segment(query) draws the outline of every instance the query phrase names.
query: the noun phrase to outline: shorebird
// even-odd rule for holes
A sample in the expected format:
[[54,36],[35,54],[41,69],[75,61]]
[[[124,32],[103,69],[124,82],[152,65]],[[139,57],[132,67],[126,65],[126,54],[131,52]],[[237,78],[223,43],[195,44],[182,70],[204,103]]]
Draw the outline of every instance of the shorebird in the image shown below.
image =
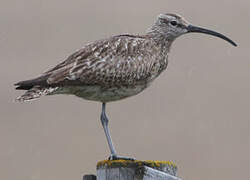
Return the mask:
[[27,101],[39,98],[43,95],[68,94],[72,94],[87,100],[102,102],[101,121],[109,147],[111,154],[109,158],[114,159],[127,158],[118,156],[112,142],[108,126],[109,121],[106,112],[106,103],[126,98],[138,94],[151,85],[151,84],[166,68],[168,64],[168,55],[172,44],[175,39],[180,36],[187,33],[204,33],[224,39],[233,45],[238,46],[231,39],[217,32],[192,25],[181,16],[174,14],[160,14],[154,23],[144,35],[132,35],[126,34],[113,36],[105,39],[99,40],[84,46],[71,55],[64,61],[34,79],[23,81],[16,83],[16,89],[27,90],[24,94],[16,99],[18,101]]

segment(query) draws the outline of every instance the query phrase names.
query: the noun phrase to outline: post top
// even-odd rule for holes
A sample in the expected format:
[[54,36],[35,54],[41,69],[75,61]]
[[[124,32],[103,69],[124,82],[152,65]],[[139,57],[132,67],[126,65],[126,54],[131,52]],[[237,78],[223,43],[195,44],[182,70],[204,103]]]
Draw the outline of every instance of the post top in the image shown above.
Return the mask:
[[104,161],[99,161],[97,164],[97,169],[103,168],[107,168],[126,167],[133,167],[144,166],[148,166],[153,168],[157,168],[166,167],[166,166],[172,169],[177,169],[177,166],[171,161],[158,161],[148,160],[144,161],[134,160],[102,160]]

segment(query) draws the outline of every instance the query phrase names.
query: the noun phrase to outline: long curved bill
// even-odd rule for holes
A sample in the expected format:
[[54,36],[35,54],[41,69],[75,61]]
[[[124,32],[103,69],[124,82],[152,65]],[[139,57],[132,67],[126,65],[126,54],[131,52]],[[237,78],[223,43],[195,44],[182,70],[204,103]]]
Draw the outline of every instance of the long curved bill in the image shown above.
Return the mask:
[[237,44],[227,37],[222,34],[219,33],[214,31],[210,30],[195,26],[191,25],[188,25],[187,28],[188,32],[192,32],[201,33],[207,34],[218,37],[222,39],[223,39],[228,42],[234,46],[237,46]]

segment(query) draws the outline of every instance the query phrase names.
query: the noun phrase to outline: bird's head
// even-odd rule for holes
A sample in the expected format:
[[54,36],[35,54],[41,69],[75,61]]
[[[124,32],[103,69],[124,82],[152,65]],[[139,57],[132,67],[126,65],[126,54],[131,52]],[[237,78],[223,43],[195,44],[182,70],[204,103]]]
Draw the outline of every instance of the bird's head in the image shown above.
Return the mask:
[[232,45],[237,46],[232,40],[225,36],[217,32],[203,28],[196,26],[194,26],[187,21],[182,17],[178,15],[174,14],[160,14],[151,28],[150,28],[148,33],[154,34],[169,40],[173,40],[181,35],[188,33],[202,33],[207,34],[218,37],[227,41],[232,44]]

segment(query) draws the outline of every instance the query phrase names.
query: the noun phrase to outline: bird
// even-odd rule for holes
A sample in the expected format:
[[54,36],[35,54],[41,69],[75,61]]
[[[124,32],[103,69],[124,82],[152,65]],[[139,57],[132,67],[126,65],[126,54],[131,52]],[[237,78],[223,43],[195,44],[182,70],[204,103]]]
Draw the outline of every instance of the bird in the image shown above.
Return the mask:
[[108,125],[109,119],[106,113],[106,104],[115,101],[124,99],[138,94],[150,86],[155,79],[168,67],[168,57],[172,44],[176,38],[182,35],[190,33],[201,33],[215,36],[224,40],[237,47],[236,43],[221,33],[197,26],[192,25],[180,15],[171,13],[164,13],[157,16],[156,20],[146,32],[145,34],[141,35],[124,34],[116,35],[89,43],[66,58],[64,61],[33,79],[22,81],[15,84],[17,90],[27,90],[24,94],[16,98],[16,101],[24,102],[40,98],[40,96],[61,94],[74,95],[83,99],[100,102],[102,104],[102,108],[100,117],[110,152],[109,160],[124,159],[133,159],[131,158],[119,156],[116,151],[112,141]]

